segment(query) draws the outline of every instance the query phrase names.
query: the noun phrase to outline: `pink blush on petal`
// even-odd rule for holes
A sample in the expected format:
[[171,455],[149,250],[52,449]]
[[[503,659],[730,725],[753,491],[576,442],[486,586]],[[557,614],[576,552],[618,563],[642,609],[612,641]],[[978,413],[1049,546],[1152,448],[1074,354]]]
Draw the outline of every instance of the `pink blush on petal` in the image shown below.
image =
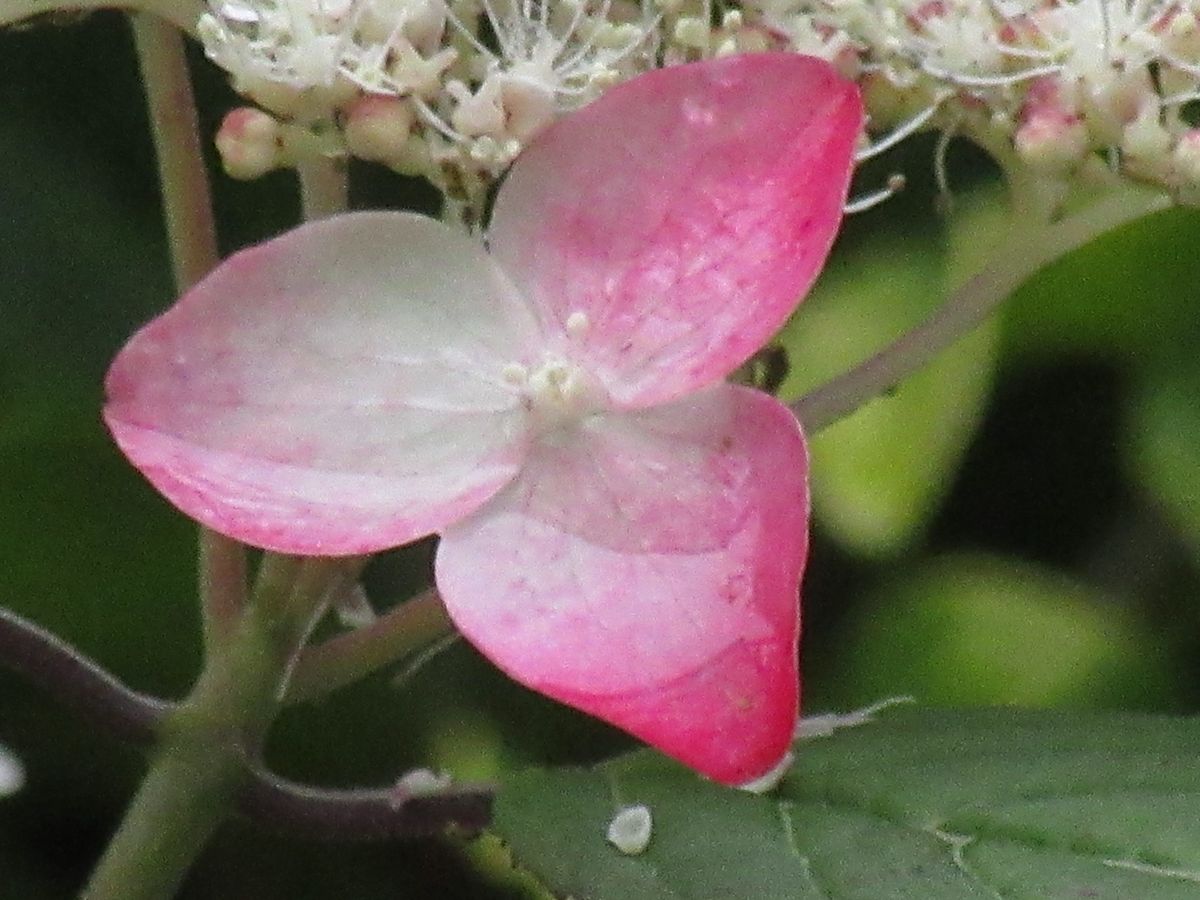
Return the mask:
[[438,585],[453,620],[468,639],[517,681],[623,728],[717,780],[738,784],[762,774],[779,760],[790,737],[798,707],[798,583],[806,553],[807,459],[802,436],[792,414],[772,397],[748,389],[720,386],[677,405],[612,416],[601,445],[595,433],[581,433],[550,448],[534,446],[522,475],[475,514],[444,532],[436,563]]

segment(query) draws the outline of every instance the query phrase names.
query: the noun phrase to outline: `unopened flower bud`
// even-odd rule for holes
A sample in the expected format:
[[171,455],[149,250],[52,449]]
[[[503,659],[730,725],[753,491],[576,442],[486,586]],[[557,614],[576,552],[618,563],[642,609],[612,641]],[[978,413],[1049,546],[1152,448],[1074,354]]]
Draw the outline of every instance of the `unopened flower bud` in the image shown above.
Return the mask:
[[673,37],[678,44],[694,49],[703,50],[707,48],[711,37],[711,28],[707,21],[698,17],[688,16],[679,18],[675,25]]
[[227,114],[215,138],[215,143],[221,157],[224,169],[231,177],[242,180],[256,179],[282,165],[283,161],[281,131],[280,123],[269,114],[251,107],[239,107]]
[[1177,170],[1185,181],[1195,184],[1200,186],[1200,129],[1193,129],[1184,133],[1180,138],[1174,150],[1174,162]]
[[356,101],[348,110],[344,126],[344,135],[349,152],[360,159],[388,164],[404,153],[406,144],[412,131],[415,116],[411,105],[407,100],[391,97],[368,95]]
[[552,121],[556,114],[555,93],[544,83],[523,76],[522,66],[516,66],[507,78],[502,79],[501,99],[505,116],[506,133],[525,144],[539,131]]
[[1089,151],[1089,134],[1086,125],[1070,101],[1065,98],[1061,83],[1056,77],[1040,79],[1031,86],[1019,118],[1019,124],[1014,134],[1014,146],[1019,156],[1033,168],[1049,173],[1060,174],[1069,171],[1080,164]]
[[731,56],[739,52],[738,44],[735,38],[730,37],[722,40],[717,46],[713,55],[716,57],[722,57]]
[[1165,172],[1172,143],[1172,137],[1159,121],[1158,106],[1147,103],[1135,119],[1125,127],[1120,144],[1124,162],[1130,170],[1142,176],[1161,177]]
[[1200,129],[1192,129],[1184,133],[1179,139],[1172,153],[1172,166],[1176,188],[1176,197],[1179,203],[1191,206],[1200,205]]
[[1042,115],[1029,118],[1020,125],[1014,135],[1014,145],[1020,157],[1033,168],[1050,173],[1061,173],[1069,171],[1081,163],[1087,154],[1089,135],[1080,117]]
[[1165,30],[1166,45],[1172,54],[1181,59],[1193,59],[1200,51],[1200,25],[1196,12],[1180,7],[1167,12],[1170,18]]

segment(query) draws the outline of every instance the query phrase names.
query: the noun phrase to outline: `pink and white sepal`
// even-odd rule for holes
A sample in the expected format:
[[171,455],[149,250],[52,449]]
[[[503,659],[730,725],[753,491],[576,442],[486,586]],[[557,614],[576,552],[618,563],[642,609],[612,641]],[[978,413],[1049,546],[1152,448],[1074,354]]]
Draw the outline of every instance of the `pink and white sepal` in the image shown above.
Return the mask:
[[435,580],[449,613],[464,636],[512,677],[537,691],[607,720],[716,780],[736,785],[765,773],[787,752],[798,711],[798,586],[805,559],[808,516],[807,459],[803,435],[791,412],[769,395],[723,382],[781,326],[818,275],[840,222],[863,115],[857,91],[822,60],[763,53],[659,70],[616,86],[597,101],[549,126],[518,159],[498,193],[486,246],[425,217],[393,212],[358,213],[315,222],[232,257],[128,343],[108,373],[106,421],[127,456],[170,501],[208,526],[269,551],[316,555],[366,554],[439,533]]

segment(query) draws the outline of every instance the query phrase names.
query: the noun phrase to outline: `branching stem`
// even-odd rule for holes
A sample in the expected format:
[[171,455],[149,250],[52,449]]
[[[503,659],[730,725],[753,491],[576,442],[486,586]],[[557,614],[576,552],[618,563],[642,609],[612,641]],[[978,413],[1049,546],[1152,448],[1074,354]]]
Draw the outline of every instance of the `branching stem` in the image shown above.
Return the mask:
[[310,840],[345,842],[381,841],[433,836],[454,829],[473,834],[483,830],[490,822],[495,786],[486,784],[457,786],[406,798],[394,788],[333,790],[297,784],[259,768],[252,768],[252,777],[242,792],[239,808],[243,815],[271,830]]
[[[455,828],[473,834],[489,824],[493,785],[462,785],[406,799],[391,788],[328,789],[297,783],[272,774],[259,762],[239,753],[241,772],[236,808],[243,817],[268,830],[310,840],[350,842],[387,840],[429,836]],[[179,708],[175,704],[132,691],[99,665],[41,627],[9,611],[0,609],[0,664],[26,678],[102,732],[114,738],[140,746],[151,746],[157,739],[163,724]]]
[[307,222],[345,211],[348,204],[348,183],[345,162],[342,158],[317,154],[304,156],[296,165],[300,186],[303,217]]
[[863,404],[879,396],[922,367],[985,320],[1017,287],[1045,266],[1107,232],[1171,205],[1168,198],[1160,194],[1120,192],[1044,227],[1015,231],[984,267],[957,289],[927,321],[906,333],[864,362],[800,398],[791,408],[812,434],[856,411]]
[[452,626],[436,591],[431,589],[385,613],[373,623],[303,650],[298,658],[284,701],[288,703],[298,703],[317,698],[346,686],[428,645],[451,630]]
[[0,607],[0,664],[31,681],[86,721],[118,739],[139,745],[149,745],[155,740],[161,719],[174,708],[170,703],[133,691],[112,675],[59,638],[37,625]]

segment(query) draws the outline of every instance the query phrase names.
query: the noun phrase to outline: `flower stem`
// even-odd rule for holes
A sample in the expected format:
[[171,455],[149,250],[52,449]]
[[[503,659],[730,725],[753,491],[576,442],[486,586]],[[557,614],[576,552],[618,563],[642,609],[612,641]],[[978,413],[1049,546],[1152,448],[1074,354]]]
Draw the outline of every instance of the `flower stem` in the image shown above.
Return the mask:
[[[146,13],[133,13],[131,23],[145,91],[158,165],[164,214],[176,286],[182,293],[216,266],[219,257],[209,181],[203,157],[197,113],[181,34],[168,24]],[[245,602],[247,571],[245,549],[238,543],[202,526],[199,541],[199,593],[203,614],[206,646],[211,647],[224,638]]]
[[182,291],[191,286],[215,266],[218,260],[215,223],[210,198],[210,187],[203,159],[197,116],[182,37],[174,27],[146,13],[135,13],[130,16],[157,157],[165,219],[177,287]]
[[329,216],[345,210],[348,204],[348,182],[345,162],[342,158],[320,154],[308,154],[297,161],[296,166],[300,184],[302,210],[304,221],[310,221]]
[[203,618],[205,646],[211,650],[227,639],[238,614],[245,604],[248,567],[245,548],[240,543],[201,525],[199,532],[198,570],[199,574],[198,592]]
[[393,609],[371,624],[302,651],[292,674],[285,700],[288,704],[308,701],[345,687],[378,670],[427,646],[450,631],[452,626],[436,591],[431,589]]
[[0,607],[0,666],[24,676],[97,728],[112,736],[141,745],[151,744],[156,740],[161,722],[173,707],[160,699],[136,692],[67,643],[38,625]]
[[[281,603],[271,593],[292,596],[292,585],[260,580],[260,596],[252,607],[245,603],[246,554],[240,544],[203,529],[200,540],[200,587],[207,653],[206,666],[189,699],[163,721],[155,761],[117,832],[98,865],[83,896],[97,900],[170,897],[205,843],[230,809],[243,774],[241,751],[244,730],[260,733],[276,710],[281,675],[295,654],[297,612],[271,620]],[[164,214],[176,283],[182,291],[203,277],[218,261],[215,226],[196,113],[182,37],[173,27],[140,12],[131,18],[158,162]],[[311,615],[303,618],[305,635]]]
[[1037,271],[1110,230],[1170,206],[1170,199],[1160,194],[1122,192],[1099,200],[1086,208],[1052,224],[1022,230],[1021,221],[987,264],[955,291],[930,318],[854,368],[798,399],[791,408],[812,434],[854,412],[866,402],[882,394],[925,365],[960,338],[982,323],[1012,292]]
[[298,650],[327,599],[330,587],[342,580],[342,561],[271,556],[265,558],[255,591],[226,642],[214,649],[190,696],[162,722],[160,743],[153,763],[118,832],[107,849],[82,896],[87,900],[161,900],[175,893],[196,856],[232,809],[249,774],[245,760],[256,757],[265,732],[279,709],[279,701]]

